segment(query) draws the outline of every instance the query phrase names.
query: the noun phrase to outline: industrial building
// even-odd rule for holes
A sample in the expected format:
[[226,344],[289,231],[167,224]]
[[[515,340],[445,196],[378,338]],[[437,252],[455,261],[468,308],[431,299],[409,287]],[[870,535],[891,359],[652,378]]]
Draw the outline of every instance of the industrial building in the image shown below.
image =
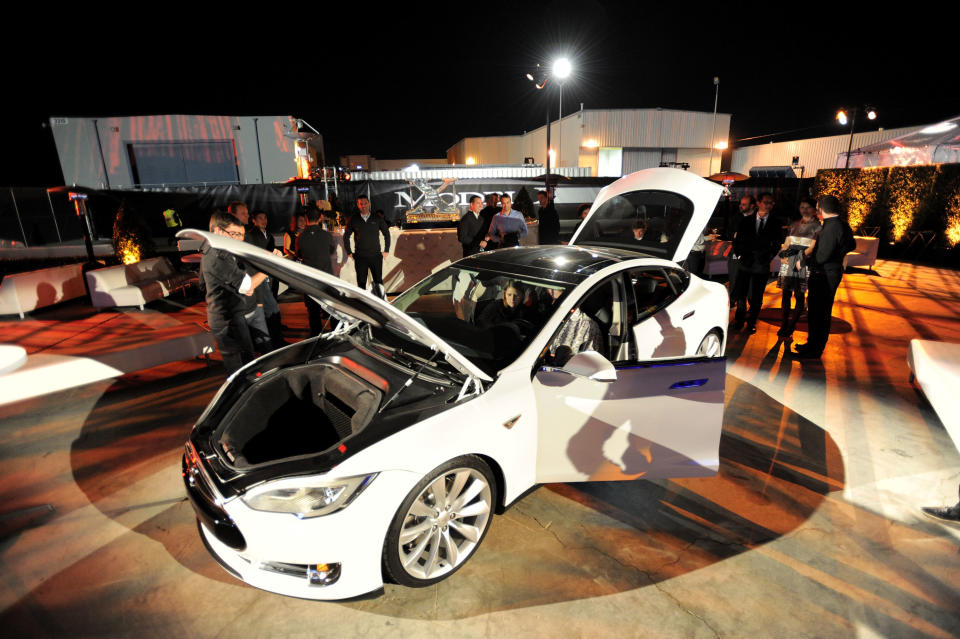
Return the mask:
[[[199,185],[263,184],[286,180],[297,173],[296,141],[303,138],[294,130],[297,122],[288,116],[144,115],[146,116],[89,118],[52,117],[50,124],[66,183],[106,189],[142,188]],[[314,136],[309,141],[309,151],[318,159],[323,157],[322,136]]]
[[[643,169],[670,163],[686,167],[698,175],[707,176],[720,170],[720,149],[727,147],[731,114],[654,108],[646,109],[581,109],[550,124],[550,139],[551,165],[558,167],[578,167],[590,169],[588,175],[600,177],[616,177]],[[446,151],[449,164],[475,165],[506,164],[545,164],[547,150],[546,129],[546,125],[520,135],[463,138]]]

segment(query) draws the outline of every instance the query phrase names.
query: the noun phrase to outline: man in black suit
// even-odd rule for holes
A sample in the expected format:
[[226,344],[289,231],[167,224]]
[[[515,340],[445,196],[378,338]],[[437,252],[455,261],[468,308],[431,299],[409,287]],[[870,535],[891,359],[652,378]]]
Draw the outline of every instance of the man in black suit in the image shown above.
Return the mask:
[[[732,241],[735,237],[740,224],[745,217],[749,217],[755,214],[756,210],[756,203],[755,198],[751,195],[744,195],[740,200],[738,209],[732,217],[728,218],[726,226],[724,230],[724,238]],[[728,271],[729,293],[732,299],[736,284],[736,280],[739,267],[739,261],[735,256],[734,251],[731,250],[728,259]]]
[[543,245],[560,243],[559,235],[560,229],[560,223],[558,213],[555,207],[553,200],[547,191],[541,190],[537,192],[537,196],[540,206],[539,217],[539,244]]
[[[270,341],[273,349],[279,348],[287,344],[283,338],[280,310],[277,300],[279,283],[276,279],[268,277],[266,285],[256,288],[256,303],[261,306]],[[254,211],[249,217],[251,225],[247,228],[244,241],[272,253],[276,248],[273,236],[267,232],[268,221],[267,214],[263,211]],[[255,342],[259,337],[261,350],[269,349],[262,336],[255,336]],[[246,215],[246,205],[236,201],[232,206],[236,205],[241,211],[242,215]],[[252,336],[257,327],[253,326],[251,330]]]
[[[333,239],[330,233],[323,229],[320,221],[322,216],[320,210],[313,206],[306,212],[307,226],[296,240],[296,253],[303,263],[326,273],[333,274],[331,258],[336,249]],[[304,302],[308,312],[310,331],[311,335],[321,334],[326,317],[319,304],[304,293]]]
[[486,206],[481,210],[479,215],[483,221],[484,232],[488,229],[493,218],[499,211],[498,205],[500,201],[500,194],[493,192],[485,195],[485,202]]
[[457,228],[457,235],[463,251],[463,258],[472,255],[481,251],[479,244],[483,239],[489,224],[484,224],[484,220],[480,215],[483,203],[482,198],[478,195],[471,195],[469,202],[469,209],[462,215]]
[[[362,195],[357,198],[358,211],[347,220],[343,241],[347,259],[353,258],[355,263],[357,286],[365,290],[368,272],[372,275],[374,294],[384,297],[382,274],[383,258],[388,257],[390,245],[389,229],[383,217],[372,213],[370,201],[368,197]],[[382,252],[378,234],[382,235],[384,243]],[[355,236],[355,251],[351,244],[351,236]]]
[[[775,203],[772,195],[764,192],[760,197],[760,206],[756,213],[742,218],[733,242],[732,252],[739,258],[738,271],[731,301],[738,303],[732,330],[741,330],[746,320],[747,330],[751,334],[756,332],[756,324],[762,304],[764,291],[770,275],[770,265],[781,244],[781,230],[777,221],[770,215]],[[749,301],[749,314],[746,310]]]
[[829,336],[834,299],[843,275],[843,262],[845,255],[857,246],[851,228],[842,217],[842,206],[836,197],[827,195],[820,198],[817,203],[817,210],[822,219],[823,227],[808,263],[809,270],[808,291],[808,339],[806,344],[795,345],[796,356],[800,358],[819,359],[822,355]]

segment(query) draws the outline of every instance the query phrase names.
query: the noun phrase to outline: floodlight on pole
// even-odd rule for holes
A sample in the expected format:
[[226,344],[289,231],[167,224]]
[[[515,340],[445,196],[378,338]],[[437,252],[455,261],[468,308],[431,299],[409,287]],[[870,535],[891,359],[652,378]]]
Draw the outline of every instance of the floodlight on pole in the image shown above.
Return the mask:
[[[715,89],[715,99],[713,115],[713,121],[711,133],[711,141],[715,140],[715,134],[717,114],[719,83],[719,77],[714,75],[713,82]],[[711,146],[708,164],[708,175],[713,174],[712,161],[714,146]],[[722,165],[722,153],[721,155],[721,167]]]
[[570,76],[572,69],[570,61],[565,57],[555,60],[553,67],[553,75],[557,78],[562,80]]
[[[845,168],[849,168],[850,157],[852,152],[852,145],[856,122],[857,112],[862,108],[856,107],[849,108],[845,107],[837,111],[836,119],[841,126],[846,126],[849,120],[849,137],[848,148],[846,156]],[[868,119],[872,121],[878,117],[876,109],[869,106],[863,106],[862,110]],[[846,115],[849,110],[850,116]]]

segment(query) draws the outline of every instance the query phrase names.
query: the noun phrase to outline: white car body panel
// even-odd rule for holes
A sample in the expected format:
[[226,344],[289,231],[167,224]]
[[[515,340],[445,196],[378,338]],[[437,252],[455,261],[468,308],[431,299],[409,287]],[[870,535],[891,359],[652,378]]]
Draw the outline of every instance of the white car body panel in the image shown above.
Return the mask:
[[728,319],[727,294],[725,287],[718,283],[708,282],[691,275],[689,286],[680,296],[665,308],[631,328],[637,345],[638,357],[641,361],[656,358],[690,357],[695,355],[702,339],[711,329],[720,328],[722,336],[726,336]]
[[[723,358],[694,364],[681,361],[644,367],[618,367],[616,382],[601,382],[572,376],[561,372],[539,371],[533,382],[541,428],[538,446],[536,479],[538,483],[580,481],[608,481],[681,476],[709,476],[715,474],[719,465],[718,452],[723,411],[725,364]],[[695,382],[701,385],[671,389],[676,382]]]

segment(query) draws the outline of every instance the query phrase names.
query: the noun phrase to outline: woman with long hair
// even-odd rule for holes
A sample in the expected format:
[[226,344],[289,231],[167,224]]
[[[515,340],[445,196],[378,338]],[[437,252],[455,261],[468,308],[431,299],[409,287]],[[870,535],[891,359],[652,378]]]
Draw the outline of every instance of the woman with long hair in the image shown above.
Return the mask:
[[296,247],[297,245],[297,238],[307,226],[306,214],[301,211],[297,211],[291,218],[289,228],[284,232],[283,249],[284,256],[290,259],[297,259]]

